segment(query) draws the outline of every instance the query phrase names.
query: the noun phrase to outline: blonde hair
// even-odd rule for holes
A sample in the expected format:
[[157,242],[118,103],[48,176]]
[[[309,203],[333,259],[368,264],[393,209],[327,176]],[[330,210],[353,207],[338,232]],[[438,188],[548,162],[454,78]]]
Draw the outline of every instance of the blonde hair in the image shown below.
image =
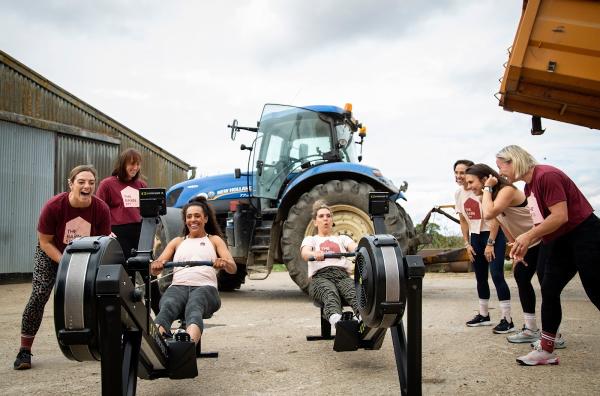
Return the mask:
[[496,158],[508,163],[512,163],[513,169],[515,173],[515,180],[519,180],[532,168],[538,164],[538,163],[532,155],[519,146],[515,145],[509,145],[500,150],[496,155]]
[[327,205],[325,201],[321,200],[317,200],[313,205],[312,210],[312,218],[315,219],[316,219],[317,215],[317,212],[321,209],[327,209],[331,214],[332,212],[331,208]]

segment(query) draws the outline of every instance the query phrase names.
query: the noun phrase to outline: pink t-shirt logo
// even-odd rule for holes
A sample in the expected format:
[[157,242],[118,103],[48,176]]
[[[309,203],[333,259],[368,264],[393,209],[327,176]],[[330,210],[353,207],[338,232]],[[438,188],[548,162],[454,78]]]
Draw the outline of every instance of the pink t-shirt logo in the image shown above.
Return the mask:
[[72,241],[77,238],[86,236],[90,236],[91,230],[91,225],[89,222],[78,216],[65,224],[65,228],[63,242],[64,244],[68,244]]
[[139,207],[139,191],[136,189],[129,186],[121,190],[121,194],[124,206],[125,207]]
[[340,250],[339,245],[331,241],[327,240],[322,243],[319,247],[320,250],[325,253],[340,253]]
[[482,218],[481,214],[480,205],[478,201],[472,198],[468,198],[464,203],[464,210],[467,217],[472,220],[481,220]]
[[539,207],[537,200],[532,191],[531,196],[527,197],[527,207],[529,208],[531,216],[533,220],[534,225],[537,225],[543,222],[544,218]]

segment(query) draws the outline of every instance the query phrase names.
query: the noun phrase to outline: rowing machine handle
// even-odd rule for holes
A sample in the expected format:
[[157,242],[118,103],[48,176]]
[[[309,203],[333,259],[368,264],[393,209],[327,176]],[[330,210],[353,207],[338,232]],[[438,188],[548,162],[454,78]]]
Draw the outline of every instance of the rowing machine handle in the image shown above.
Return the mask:
[[196,266],[213,266],[213,262],[211,261],[187,261],[185,262],[166,262],[164,266],[164,268],[182,267],[187,266],[191,267]]
[[[354,257],[356,254],[356,252],[347,252],[345,253],[325,253],[324,255],[324,259],[333,258],[350,257]],[[316,257],[312,256],[307,260],[310,261],[316,261]]]

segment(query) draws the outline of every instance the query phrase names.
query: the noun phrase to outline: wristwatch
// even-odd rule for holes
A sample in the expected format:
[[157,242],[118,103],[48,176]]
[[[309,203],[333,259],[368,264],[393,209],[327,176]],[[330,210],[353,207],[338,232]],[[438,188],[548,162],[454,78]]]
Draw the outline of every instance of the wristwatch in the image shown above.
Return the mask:
[[490,246],[494,246],[495,244],[495,240],[493,239],[488,239],[487,241],[487,245]]
[[491,193],[493,192],[493,188],[490,186],[484,186],[482,190],[483,191],[487,191]]

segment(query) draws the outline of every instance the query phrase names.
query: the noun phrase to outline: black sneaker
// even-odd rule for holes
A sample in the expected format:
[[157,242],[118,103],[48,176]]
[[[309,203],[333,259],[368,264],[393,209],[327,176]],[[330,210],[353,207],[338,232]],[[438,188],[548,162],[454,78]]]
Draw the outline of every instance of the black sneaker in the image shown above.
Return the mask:
[[30,350],[25,349],[21,349],[18,354],[14,363],[14,369],[17,370],[21,370],[30,369],[31,367],[31,358],[32,354],[31,354]]
[[490,320],[489,314],[485,317],[478,313],[474,318],[467,322],[466,321],[466,325],[470,327],[485,326],[489,326],[492,324]]
[[498,334],[504,334],[508,333],[513,332],[516,330],[512,321],[512,319],[510,323],[504,318],[503,317],[498,325],[494,327],[493,332],[493,333]]

